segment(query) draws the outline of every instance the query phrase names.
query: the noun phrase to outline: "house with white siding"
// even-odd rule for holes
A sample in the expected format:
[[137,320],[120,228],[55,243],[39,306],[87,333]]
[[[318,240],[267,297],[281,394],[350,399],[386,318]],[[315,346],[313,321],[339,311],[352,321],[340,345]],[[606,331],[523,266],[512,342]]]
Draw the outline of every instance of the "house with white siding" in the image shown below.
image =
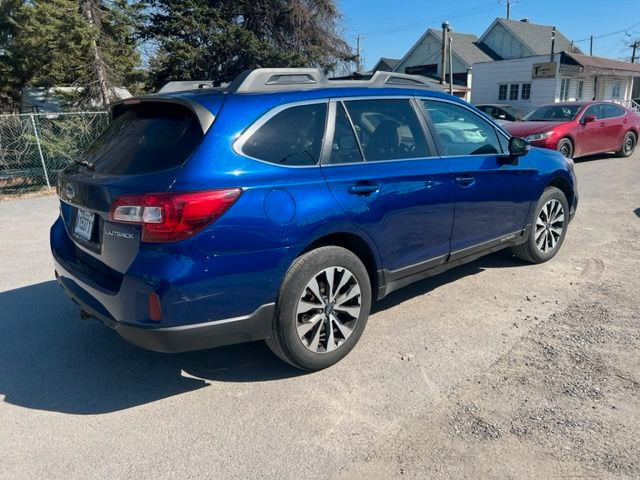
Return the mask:
[[633,90],[634,78],[640,77],[640,65],[616,60],[562,51],[553,55],[536,55],[497,61],[476,63],[473,68],[472,101],[476,104],[508,103],[526,111],[543,104],[565,101],[590,100],[610,100],[634,107],[631,100]]
[[632,106],[631,101],[635,76],[640,78],[640,65],[604,58],[584,55],[560,32],[549,26],[534,24],[526,20],[517,21],[497,18],[477,41],[496,53],[501,59],[488,62],[478,62],[473,65],[473,78],[471,90],[471,101],[477,104],[490,103],[508,103],[526,111],[542,104],[563,101],[586,100],[612,100]]

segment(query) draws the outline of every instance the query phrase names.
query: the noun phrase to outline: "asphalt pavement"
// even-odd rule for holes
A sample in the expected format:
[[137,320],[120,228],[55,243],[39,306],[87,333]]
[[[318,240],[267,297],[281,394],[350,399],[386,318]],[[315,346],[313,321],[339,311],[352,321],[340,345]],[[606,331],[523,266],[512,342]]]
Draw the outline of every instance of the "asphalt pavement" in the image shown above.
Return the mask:
[[640,152],[627,159],[603,156],[576,161],[580,193],[580,207],[560,253],[546,265],[525,265],[505,250],[400,290],[375,305],[365,333],[353,352],[335,367],[306,375],[277,360],[261,342],[177,355],[158,354],[133,347],[96,321],[80,321],[78,307],[66,298],[55,282],[48,244],[48,230],[59,211],[54,196],[0,202],[0,479],[124,478],[307,479],[348,478],[550,478],[554,476],[613,478],[640,477],[640,345],[637,292],[640,270]]

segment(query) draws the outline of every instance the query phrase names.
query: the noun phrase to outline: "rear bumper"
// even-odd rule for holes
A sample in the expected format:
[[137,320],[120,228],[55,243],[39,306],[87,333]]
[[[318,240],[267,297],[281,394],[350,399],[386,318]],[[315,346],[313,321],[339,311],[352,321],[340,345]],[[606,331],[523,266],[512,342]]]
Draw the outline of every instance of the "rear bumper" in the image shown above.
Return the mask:
[[239,343],[261,340],[269,336],[275,308],[274,303],[263,305],[249,315],[197,324],[169,327],[142,327],[116,321],[106,312],[92,305],[80,296],[77,287],[83,288],[77,282],[64,277],[65,269],[56,261],[56,278],[65,292],[73,301],[79,305],[86,316],[95,318],[114,330],[125,340],[139,347],[159,352],[174,353],[205,349],[215,347]]

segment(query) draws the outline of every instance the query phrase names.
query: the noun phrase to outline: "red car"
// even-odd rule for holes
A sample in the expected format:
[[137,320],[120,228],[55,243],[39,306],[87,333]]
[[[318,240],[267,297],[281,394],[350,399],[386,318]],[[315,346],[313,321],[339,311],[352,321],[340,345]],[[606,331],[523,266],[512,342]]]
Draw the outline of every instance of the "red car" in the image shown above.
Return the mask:
[[606,152],[616,152],[619,156],[629,157],[633,152],[637,144],[640,131],[640,116],[628,109],[612,102],[588,102],[556,103],[542,106],[525,115],[522,122],[506,123],[502,126],[514,136],[523,137],[533,146],[557,150],[568,158],[572,158]]

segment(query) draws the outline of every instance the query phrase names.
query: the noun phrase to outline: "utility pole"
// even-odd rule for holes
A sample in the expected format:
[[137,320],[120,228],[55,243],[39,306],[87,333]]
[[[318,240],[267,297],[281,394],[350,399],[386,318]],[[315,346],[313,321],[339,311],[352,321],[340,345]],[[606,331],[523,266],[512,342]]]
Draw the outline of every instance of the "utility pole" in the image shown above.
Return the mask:
[[357,36],[356,34],[356,55],[357,59],[356,72],[360,72],[362,68],[361,55],[360,42],[362,37],[363,36],[358,34]]
[[[448,46],[449,50],[448,54],[449,58],[449,94],[453,96],[453,64],[452,47],[452,43],[453,39],[451,34],[449,34],[448,37]],[[449,29],[449,33],[451,33],[452,29]]]
[[551,47],[550,62],[554,62],[555,47],[556,33],[556,28],[554,25],[552,28]]
[[590,38],[590,56],[593,56],[593,35],[591,35]]
[[449,24],[446,20],[442,24],[442,39],[441,54],[440,77],[440,84],[445,84],[446,66],[446,57],[447,39],[447,35],[449,28]]
[[635,63],[636,55],[636,49],[640,48],[640,40],[637,40],[631,45],[632,51],[631,63]]
[[506,18],[509,19],[510,19],[510,0],[506,0]]

